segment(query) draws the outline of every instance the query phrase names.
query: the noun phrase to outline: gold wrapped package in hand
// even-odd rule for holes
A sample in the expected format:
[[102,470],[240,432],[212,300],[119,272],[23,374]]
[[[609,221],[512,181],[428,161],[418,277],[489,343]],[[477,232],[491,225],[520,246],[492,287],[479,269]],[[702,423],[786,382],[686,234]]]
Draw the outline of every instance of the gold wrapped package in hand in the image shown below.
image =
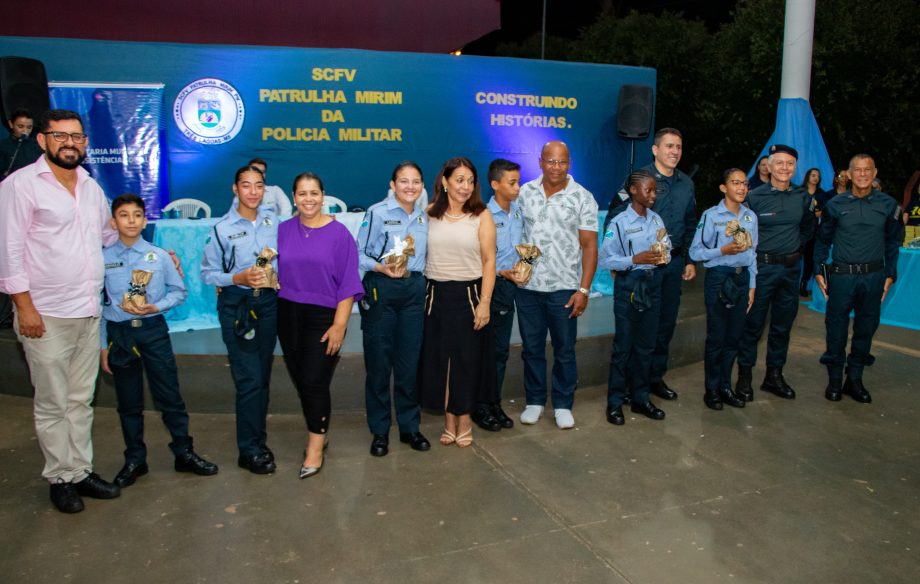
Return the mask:
[[515,248],[521,259],[515,263],[512,269],[515,279],[522,285],[527,283],[531,276],[535,260],[542,255],[540,250],[535,244],[522,243],[516,245]]
[[400,277],[408,277],[409,273],[407,268],[408,262],[408,258],[415,255],[415,244],[414,237],[410,234],[403,239],[398,236],[395,237],[393,248],[388,251],[381,257],[387,265],[391,267],[393,273]]
[[268,283],[267,287],[272,288],[276,290],[280,289],[280,286],[277,275],[272,265],[272,260],[279,254],[274,248],[264,247],[263,249],[257,257],[255,265],[263,270],[265,274]]
[[734,242],[742,246],[744,251],[752,247],[753,244],[750,232],[744,229],[736,219],[733,219],[726,224],[725,235],[733,238]]
[[672,247],[670,239],[666,229],[664,228],[659,228],[656,233],[657,241],[651,245],[649,249],[650,251],[662,254],[663,259],[658,263],[662,265],[669,263],[671,259],[670,251]]
[[147,271],[134,269],[132,273],[128,291],[124,293],[122,308],[126,308],[129,304],[137,308],[142,308],[147,305],[146,294],[146,287],[149,283],[154,273]]

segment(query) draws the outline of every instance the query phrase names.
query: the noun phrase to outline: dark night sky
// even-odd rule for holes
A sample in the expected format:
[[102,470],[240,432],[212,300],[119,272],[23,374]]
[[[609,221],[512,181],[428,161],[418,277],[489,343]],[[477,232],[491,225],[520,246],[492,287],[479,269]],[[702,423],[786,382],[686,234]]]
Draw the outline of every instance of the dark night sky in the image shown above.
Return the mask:
[[[625,14],[632,10],[654,13],[664,10],[683,13],[687,18],[704,20],[714,30],[727,21],[738,0],[547,0],[547,35],[575,38],[580,30],[590,25],[605,10],[614,11],[618,14]],[[501,0],[501,13],[502,29],[469,44],[463,52],[486,55],[494,54],[497,42],[518,42],[540,31],[542,24],[542,12],[543,0]]]

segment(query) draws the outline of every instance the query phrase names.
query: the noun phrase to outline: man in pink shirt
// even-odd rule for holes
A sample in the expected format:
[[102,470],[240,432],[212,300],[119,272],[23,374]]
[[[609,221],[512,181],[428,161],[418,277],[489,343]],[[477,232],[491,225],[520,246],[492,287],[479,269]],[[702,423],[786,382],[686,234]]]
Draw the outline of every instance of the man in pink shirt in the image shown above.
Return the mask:
[[104,271],[101,248],[118,236],[110,225],[109,205],[102,189],[80,165],[85,158],[87,141],[79,114],[65,110],[50,110],[40,118],[37,140],[44,153],[36,162],[13,173],[0,186],[0,291],[10,294],[15,307],[15,330],[24,349],[34,389],[34,418],[38,440],[46,461],[42,475],[50,482],[51,499],[60,512],[75,513],[83,510],[82,496],[105,499],[117,497],[120,489],[93,473],[91,432],[93,417],[92,401],[98,368],[100,299]]

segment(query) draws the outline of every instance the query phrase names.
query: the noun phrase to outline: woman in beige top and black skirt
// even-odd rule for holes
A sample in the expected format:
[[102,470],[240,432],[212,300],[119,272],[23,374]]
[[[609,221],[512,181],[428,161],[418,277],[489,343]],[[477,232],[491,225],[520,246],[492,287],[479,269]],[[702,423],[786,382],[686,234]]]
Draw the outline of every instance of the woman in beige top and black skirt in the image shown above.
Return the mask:
[[475,166],[467,158],[457,157],[446,161],[434,183],[434,199],[428,209],[429,225],[427,258],[425,274],[428,279],[425,312],[424,336],[419,367],[419,397],[422,408],[446,412],[445,427],[440,439],[442,445],[470,446],[473,440],[470,414],[477,402],[493,403],[495,390],[494,340],[489,324],[491,298],[495,280],[495,227],[493,219],[482,200]]

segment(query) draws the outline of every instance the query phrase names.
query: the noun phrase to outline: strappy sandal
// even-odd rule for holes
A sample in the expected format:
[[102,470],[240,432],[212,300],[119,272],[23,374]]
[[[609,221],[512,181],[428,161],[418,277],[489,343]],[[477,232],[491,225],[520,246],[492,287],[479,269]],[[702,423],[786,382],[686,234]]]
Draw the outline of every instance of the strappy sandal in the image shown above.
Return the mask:
[[472,425],[468,430],[459,434],[456,438],[456,443],[458,447],[462,448],[466,448],[471,446],[473,442],[472,429]]
[[448,446],[454,444],[457,440],[457,436],[445,428],[440,436],[439,441],[441,445]]

